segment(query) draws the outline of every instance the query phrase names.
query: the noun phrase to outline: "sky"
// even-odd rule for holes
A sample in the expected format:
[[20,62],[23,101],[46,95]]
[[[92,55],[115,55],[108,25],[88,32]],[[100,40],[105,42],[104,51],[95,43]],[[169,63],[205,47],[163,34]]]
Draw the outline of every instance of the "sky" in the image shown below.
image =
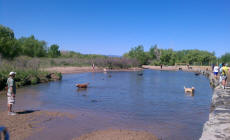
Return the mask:
[[49,45],[54,44],[58,44],[61,50],[71,50],[86,54],[122,55],[127,52],[132,48],[142,44],[147,52],[151,46],[157,44],[159,48],[166,49],[171,48],[175,50],[194,49],[206,50],[211,52],[215,51],[216,56],[220,56],[227,52],[230,52],[230,0],[0,0],[0,24],[9,27],[14,31],[16,38],[25,37],[33,35],[40,40],[45,40]]

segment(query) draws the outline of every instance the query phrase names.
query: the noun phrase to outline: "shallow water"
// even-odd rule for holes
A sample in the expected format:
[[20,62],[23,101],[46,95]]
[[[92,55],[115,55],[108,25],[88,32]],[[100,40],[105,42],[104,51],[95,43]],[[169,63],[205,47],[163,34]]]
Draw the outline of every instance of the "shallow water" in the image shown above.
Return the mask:
[[[61,122],[51,124],[53,129],[37,134],[32,138],[39,136],[40,139],[47,139],[47,134],[56,134],[48,138],[63,139],[70,139],[73,137],[99,129],[114,128],[119,128],[139,130],[146,130],[165,140],[181,140],[179,139],[193,140],[198,139],[201,135],[204,122],[208,119],[212,90],[209,85],[208,79],[203,76],[195,76],[194,73],[184,72],[155,71],[151,70],[143,70],[143,77],[136,74],[140,72],[120,72],[98,73],[68,74],[64,75],[62,81],[52,82],[29,87],[18,90],[17,98],[17,102],[20,102],[20,99],[26,99],[31,102],[22,103],[21,108],[32,109],[49,109],[81,114],[73,120],[65,120]],[[184,93],[184,86],[188,87],[195,86],[195,96],[192,97]],[[77,90],[75,83],[85,83],[90,82],[88,90]],[[32,103],[36,100],[36,104]]]

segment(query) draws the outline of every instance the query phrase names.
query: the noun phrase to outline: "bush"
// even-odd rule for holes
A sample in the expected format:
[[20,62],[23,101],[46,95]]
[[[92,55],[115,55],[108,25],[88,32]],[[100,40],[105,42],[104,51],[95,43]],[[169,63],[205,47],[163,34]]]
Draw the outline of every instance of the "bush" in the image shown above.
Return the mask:
[[[14,63],[20,63],[20,61],[13,61],[5,60],[1,62],[0,67],[0,90],[3,90],[6,85],[7,78],[10,71],[14,71],[17,73],[15,79],[17,88],[18,87],[22,87],[27,85],[36,84],[42,82],[47,82],[51,80],[56,80],[60,79],[61,75],[62,74],[58,73],[54,74],[58,76],[54,77],[48,77],[46,76],[51,74],[49,72],[41,71],[38,69],[37,68],[38,66],[33,67],[32,68],[30,64],[26,63],[25,64],[27,58],[21,58],[20,56],[19,60],[25,60],[25,61],[21,61],[22,64],[17,64],[17,65]],[[27,60],[30,61],[35,61],[33,60]]]
[[61,54],[59,50],[59,46],[55,44],[54,44],[50,46],[48,50],[48,56],[54,58],[60,56]]

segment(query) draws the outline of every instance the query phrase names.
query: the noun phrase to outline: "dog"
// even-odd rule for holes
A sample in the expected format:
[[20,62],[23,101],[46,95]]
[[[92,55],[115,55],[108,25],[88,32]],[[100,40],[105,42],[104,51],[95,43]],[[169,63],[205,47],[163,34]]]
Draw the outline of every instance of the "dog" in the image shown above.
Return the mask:
[[189,92],[190,93],[194,93],[195,89],[194,87],[190,88],[186,88],[184,85],[184,89],[186,93]]
[[143,73],[138,73],[138,76],[143,76]]
[[84,84],[76,84],[76,87],[81,88],[87,88],[89,84],[90,83],[86,83]]

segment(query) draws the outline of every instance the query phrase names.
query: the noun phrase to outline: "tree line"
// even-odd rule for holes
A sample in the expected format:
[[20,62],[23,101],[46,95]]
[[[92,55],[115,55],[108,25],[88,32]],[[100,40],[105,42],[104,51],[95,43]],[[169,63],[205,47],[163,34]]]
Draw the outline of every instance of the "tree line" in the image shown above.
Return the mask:
[[[58,45],[54,44],[48,47],[46,41],[36,39],[33,35],[26,37],[22,37],[18,39],[15,38],[13,30],[0,24],[0,75],[2,69],[5,68],[11,69],[15,69],[34,68],[31,70],[36,70],[42,67],[63,66],[89,66],[93,64],[99,67],[118,68],[124,68],[137,67],[138,65],[136,59],[127,58],[119,57],[110,57],[105,55],[89,54],[82,54],[78,52],[70,51],[60,51]],[[12,64],[15,68],[8,68],[8,64]],[[1,57],[3,58],[1,61]]]
[[55,44],[52,44],[52,45],[48,47],[46,41],[36,39],[34,35],[32,35],[28,37],[22,37],[16,40],[13,30],[8,27],[6,27],[2,25],[0,25],[0,55],[4,58],[8,59],[12,59],[18,56],[40,57],[46,57],[55,58],[59,57],[64,58],[76,58],[83,59],[108,58],[108,57],[104,55],[88,54],[82,54],[78,52],[70,51],[60,51],[59,49],[59,45]]
[[[92,62],[96,60],[101,61],[106,61],[110,60],[110,57],[104,55],[86,54],[82,54],[77,52],[71,51],[60,51],[58,44],[53,44],[48,47],[46,41],[36,39],[33,35],[26,37],[22,37],[16,40],[13,30],[0,24],[0,54],[3,58],[12,59],[18,56],[41,57],[46,57],[55,58],[59,57],[64,58],[77,58],[82,60],[85,59],[90,59]],[[230,53],[227,53],[218,58],[215,56],[215,52],[210,52],[196,49],[192,50],[185,50],[175,51],[172,49],[161,49],[156,45],[152,46],[148,51],[144,51],[144,47],[140,44],[139,46],[132,48],[129,52],[124,54],[120,63],[126,62],[130,65],[131,61],[134,65],[138,64],[133,60],[136,60],[140,66],[149,64],[154,65],[174,65],[177,63],[182,63],[192,65],[207,65],[219,63],[221,62],[230,63]],[[121,59],[117,59],[113,62],[116,62]],[[128,63],[127,58],[130,62]]]
[[16,40],[13,30],[9,28],[2,25],[0,25],[0,53],[3,58],[12,59],[15,57],[22,55],[32,57],[57,57],[61,55],[59,48],[60,47],[56,44],[52,44],[52,45],[48,47],[46,42],[45,41],[36,39],[33,35],[32,35],[28,37],[22,37]]
[[172,49],[159,49],[157,45],[152,46],[149,50],[150,51],[144,51],[144,47],[140,45],[131,49],[128,53],[123,54],[124,57],[133,58],[137,59],[140,65],[149,65],[147,64],[156,65],[173,65],[181,63],[191,65],[208,65],[215,64],[223,62],[228,63],[230,63],[230,53],[227,53],[218,58],[215,56],[215,52],[210,52],[196,49],[190,50],[185,50],[175,51]]

